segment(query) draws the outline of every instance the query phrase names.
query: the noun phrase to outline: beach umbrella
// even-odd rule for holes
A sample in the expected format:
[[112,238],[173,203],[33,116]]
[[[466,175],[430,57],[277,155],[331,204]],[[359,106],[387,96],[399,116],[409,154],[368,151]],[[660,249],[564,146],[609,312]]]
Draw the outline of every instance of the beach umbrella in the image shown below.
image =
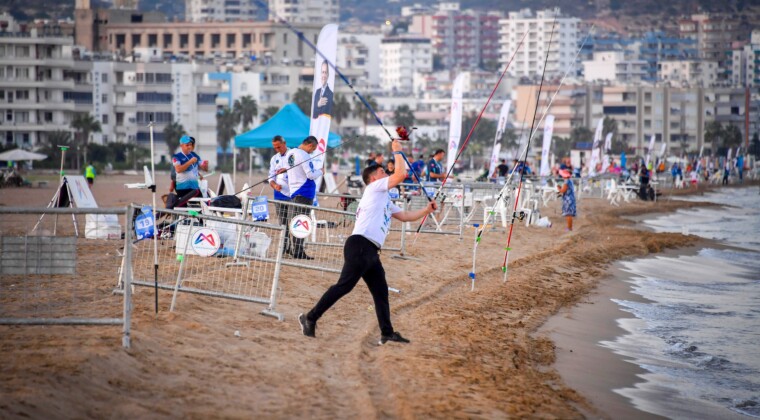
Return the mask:
[[20,148],[15,149],[0,153],[0,161],[14,161],[43,160],[47,158],[47,155],[27,151]]

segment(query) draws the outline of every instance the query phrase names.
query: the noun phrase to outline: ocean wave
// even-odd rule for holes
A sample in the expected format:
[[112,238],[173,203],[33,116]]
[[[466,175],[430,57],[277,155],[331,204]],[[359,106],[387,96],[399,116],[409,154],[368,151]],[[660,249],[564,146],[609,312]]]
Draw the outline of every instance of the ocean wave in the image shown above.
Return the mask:
[[741,400],[734,402],[732,410],[741,414],[757,418],[760,418],[760,403],[755,400],[749,399],[747,400]]

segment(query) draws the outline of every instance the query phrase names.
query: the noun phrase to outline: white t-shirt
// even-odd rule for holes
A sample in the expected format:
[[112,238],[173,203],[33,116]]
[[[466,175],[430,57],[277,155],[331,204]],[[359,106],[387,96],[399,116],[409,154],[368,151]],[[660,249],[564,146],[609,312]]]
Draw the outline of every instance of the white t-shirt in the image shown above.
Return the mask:
[[301,196],[312,199],[316,197],[316,185],[314,181],[322,175],[322,171],[318,169],[317,164],[306,151],[299,148],[293,148],[288,151],[285,156],[285,164],[287,169],[296,168],[288,171],[288,176],[289,192],[291,197]]
[[279,153],[275,153],[272,157],[270,161],[269,178],[279,184],[282,188],[280,192],[274,191],[274,199],[286,200],[289,199],[288,177],[287,172],[276,176],[277,170],[282,168],[289,169],[289,168],[286,164],[285,154],[281,155]]
[[391,220],[392,215],[402,211],[402,209],[391,202],[388,190],[388,184],[389,178],[388,177],[372,182],[366,187],[357,209],[355,226],[352,233],[354,235],[361,235],[368,239],[380,247],[382,246],[390,228]]

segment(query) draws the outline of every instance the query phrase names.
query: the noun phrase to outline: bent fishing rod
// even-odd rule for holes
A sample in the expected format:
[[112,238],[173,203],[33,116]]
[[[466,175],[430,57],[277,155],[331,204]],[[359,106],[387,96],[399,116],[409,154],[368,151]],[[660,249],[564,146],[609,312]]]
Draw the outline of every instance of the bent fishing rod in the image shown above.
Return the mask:
[[[336,65],[329,60],[314,44],[305,37],[303,33],[290,24],[289,22],[272,12],[267,3],[261,0],[254,0],[255,3],[266,11],[268,15],[272,16],[280,23],[297,35],[297,37],[318,54],[328,66],[332,68],[335,73],[340,77],[375,119],[378,124],[385,132],[391,141],[400,139],[394,138],[385,126],[379,116],[368,102],[357,90],[344,74],[338,69]],[[432,201],[418,175],[415,173],[414,177],[419,185],[428,201]],[[404,153],[400,154],[409,168],[411,168],[411,164]]]
[[[522,45],[525,38],[530,30],[526,30],[507,64],[501,74],[494,87],[485,104],[482,108],[472,127],[470,129],[461,147],[458,151],[450,168],[448,168],[445,176],[435,195],[436,200],[441,193],[447,182],[455,164],[467,146],[471,137],[483,114],[490,102],[516,55]],[[417,237],[426,221],[428,215],[425,215],[416,229],[414,242],[416,242]]]

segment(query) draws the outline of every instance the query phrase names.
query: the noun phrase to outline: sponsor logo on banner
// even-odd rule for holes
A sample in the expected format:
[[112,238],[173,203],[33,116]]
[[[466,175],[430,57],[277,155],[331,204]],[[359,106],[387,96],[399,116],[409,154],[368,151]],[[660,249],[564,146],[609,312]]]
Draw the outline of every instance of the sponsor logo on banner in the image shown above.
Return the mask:
[[291,219],[290,224],[290,231],[293,236],[301,239],[305,238],[311,234],[314,228],[315,224],[313,220],[309,216],[305,215],[297,215]]
[[200,256],[206,257],[214,255],[218,251],[221,244],[221,240],[216,230],[209,228],[202,228],[195,231],[191,239],[191,245],[194,252]]

